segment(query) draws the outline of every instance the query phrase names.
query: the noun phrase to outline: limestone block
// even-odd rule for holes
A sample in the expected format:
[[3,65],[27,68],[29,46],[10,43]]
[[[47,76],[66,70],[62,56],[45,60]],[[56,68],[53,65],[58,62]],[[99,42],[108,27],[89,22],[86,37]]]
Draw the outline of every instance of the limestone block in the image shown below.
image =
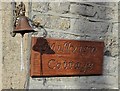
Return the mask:
[[51,11],[64,14],[69,12],[69,8],[70,4],[69,2],[51,2],[49,5],[49,7]]
[[49,8],[49,3],[47,2],[43,2],[39,3],[33,2],[32,5],[32,10],[36,12],[44,13],[48,12]]
[[113,77],[118,76],[118,58],[116,57],[117,58],[112,57],[104,56],[103,67],[103,75],[104,75],[108,76],[107,75],[111,76],[115,76]]
[[107,2],[91,2],[99,5],[106,5]]
[[78,34],[82,33],[87,34],[97,34],[95,35],[99,34],[103,35],[108,31],[109,23],[99,22],[91,22],[85,19],[73,19],[69,20],[71,21],[70,29],[72,29],[69,31],[76,33],[77,34],[78,32]]
[[70,12],[74,14],[79,14],[85,16],[89,16],[90,17],[95,15],[96,11],[94,7],[94,6],[86,4],[82,4],[78,3],[79,4],[71,4],[70,7]]
[[117,36],[112,35],[108,35],[108,37],[107,35],[104,41],[105,45],[105,52],[106,50],[109,51],[110,55],[108,56],[113,56],[114,57],[118,56],[118,36],[116,35]]
[[88,88],[97,89],[118,89],[118,75],[117,77],[109,76],[101,76],[103,77],[99,76],[95,76],[93,77],[88,77],[87,81],[88,87]]
[[98,5],[101,5],[114,8],[118,6],[118,2],[92,2]]
[[42,15],[36,15],[33,19],[33,21],[40,21],[41,25],[45,25],[45,27],[53,29],[60,29],[65,30],[69,29],[70,25],[70,19],[68,18],[63,18],[56,16]]
[[97,7],[96,8],[97,12],[96,17],[99,19],[109,20],[113,19],[115,14],[115,10],[112,8],[103,6],[99,6]]

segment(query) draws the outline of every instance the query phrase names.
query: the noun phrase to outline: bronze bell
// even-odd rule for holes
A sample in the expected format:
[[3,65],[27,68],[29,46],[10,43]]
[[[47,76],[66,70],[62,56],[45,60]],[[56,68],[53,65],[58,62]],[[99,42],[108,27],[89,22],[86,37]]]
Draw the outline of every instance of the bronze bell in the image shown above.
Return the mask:
[[30,25],[29,26],[28,18],[25,16],[20,16],[18,20],[16,22],[16,26],[14,31],[12,32],[17,33],[21,33],[23,35],[26,33],[33,32],[34,32],[34,31]]

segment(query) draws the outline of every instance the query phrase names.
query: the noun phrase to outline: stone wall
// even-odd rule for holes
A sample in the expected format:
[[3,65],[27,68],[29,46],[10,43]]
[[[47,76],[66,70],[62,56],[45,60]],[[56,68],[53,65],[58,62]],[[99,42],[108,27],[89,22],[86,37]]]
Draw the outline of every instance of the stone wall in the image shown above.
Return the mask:
[[[101,76],[86,76],[66,77],[57,77],[33,78],[30,77],[29,88],[32,89],[60,89],[117,89],[118,87],[118,3],[116,2],[80,2],[82,3],[76,2],[32,2],[31,5],[31,10],[30,15],[31,13],[31,18],[35,21],[40,21],[41,25],[45,25],[44,26],[48,33],[47,38],[71,39],[78,40],[91,40],[104,41],[105,45],[104,56],[103,71],[103,75]],[[42,30],[38,30],[41,32],[36,35],[32,35],[35,36],[41,36]]]

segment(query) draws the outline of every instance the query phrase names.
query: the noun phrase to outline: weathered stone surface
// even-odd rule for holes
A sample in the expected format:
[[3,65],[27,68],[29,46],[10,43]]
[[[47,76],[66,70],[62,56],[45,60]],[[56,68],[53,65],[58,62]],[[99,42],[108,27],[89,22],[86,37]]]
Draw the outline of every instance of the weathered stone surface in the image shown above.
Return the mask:
[[107,76],[107,75],[115,77],[118,77],[118,58],[117,57],[115,58],[116,57],[111,57],[105,56],[104,59],[104,63],[103,67],[104,65],[103,71],[103,75]]
[[[109,50],[109,51],[111,55],[111,56],[115,57],[118,56],[118,35],[114,36],[115,35],[110,35],[106,36],[106,37],[104,41],[105,43],[105,50]],[[118,33],[118,32],[117,31],[117,33]]]
[[41,25],[45,25],[46,28],[55,29],[67,30],[70,26],[70,19],[68,18],[63,18],[56,16],[42,15],[36,15],[33,19],[33,21],[40,21]]
[[85,19],[71,19],[70,31],[76,33],[77,34],[78,32],[78,34],[82,33],[87,34],[101,34],[102,35],[108,32],[109,23],[103,22],[91,22]]
[[101,5],[114,8],[117,6],[118,6],[118,2],[92,2],[98,5]]
[[[110,89],[118,89],[118,77],[109,76],[105,76],[101,77],[97,76],[95,77],[88,77],[87,81],[89,86],[88,87],[88,88],[97,89],[105,89],[103,88]],[[110,79],[111,79],[111,80],[110,81]]]
[[105,2],[96,2],[95,4],[89,3],[85,4],[87,3],[75,3],[70,5],[70,12],[74,14],[78,14],[81,15],[85,17],[93,17],[97,19],[108,20],[110,20],[116,18],[115,15],[115,14],[117,10],[117,4],[115,2],[111,3]]
[[[0,12],[2,8],[2,4],[0,0]],[[1,18],[2,18],[2,17],[1,16]]]
[[106,5],[108,3],[106,2],[92,2],[99,5]]
[[114,9],[111,9],[113,8],[102,6],[104,7],[99,6],[97,7],[96,8],[97,13],[96,16],[97,18],[102,19],[109,20],[114,18],[115,13]]
[[79,14],[85,16],[93,17],[95,15],[96,11],[94,6],[88,4],[84,4],[78,3],[76,4],[71,4],[70,7],[70,12],[74,14]]
[[51,2],[49,5],[50,10],[55,12],[64,14],[69,12],[69,7],[70,3],[68,2]]
[[10,2],[2,2],[1,5],[2,10],[4,10],[11,11],[12,7],[10,6],[12,6]]
[[49,8],[49,3],[48,2],[44,2],[38,3],[37,4],[33,2],[32,5],[32,9],[34,10],[32,11],[39,12],[43,13],[48,12]]
[[[119,25],[120,23],[113,23],[112,32],[113,37],[117,38],[113,40],[115,41],[116,39],[118,40],[119,36]],[[117,40],[116,43],[117,45],[118,43],[118,42]]]

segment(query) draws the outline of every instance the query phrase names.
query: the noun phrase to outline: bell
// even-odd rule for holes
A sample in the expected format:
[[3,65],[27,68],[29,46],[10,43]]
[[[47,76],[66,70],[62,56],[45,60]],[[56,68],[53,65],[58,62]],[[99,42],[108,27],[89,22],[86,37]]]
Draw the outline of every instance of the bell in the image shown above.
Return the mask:
[[17,33],[21,33],[23,36],[25,33],[34,32],[35,32],[29,24],[28,20],[26,16],[20,16],[16,23],[16,26],[14,31],[12,32]]

